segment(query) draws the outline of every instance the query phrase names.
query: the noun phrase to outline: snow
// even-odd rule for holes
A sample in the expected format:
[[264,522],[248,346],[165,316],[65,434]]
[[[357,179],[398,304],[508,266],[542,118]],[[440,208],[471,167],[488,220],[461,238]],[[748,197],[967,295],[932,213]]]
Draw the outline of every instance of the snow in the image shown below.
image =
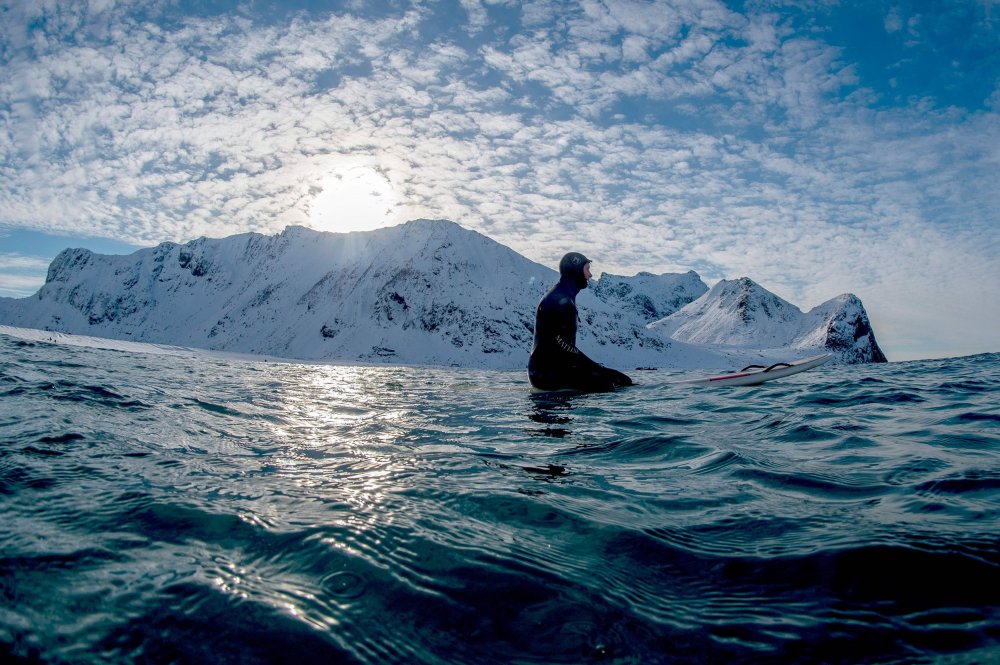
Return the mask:
[[[35,296],[21,299],[0,298],[0,325],[159,345],[304,360],[500,368],[526,367],[537,302],[558,278],[557,273],[476,232],[445,220],[417,220],[395,227],[355,233],[324,233],[291,226],[278,235],[243,234],[221,239],[202,238],[184,244],[166,243],[125,256],[99,255],[80,249],[66,249],[52,262],[46,283]],[[785,359],[829,351],[841,362],[868,362],[881,357],[862,304],[853,294],[840,295],[805,314],[747,278],[721,282],[709,290],[695,272],[680,274],[621,276],[606,274],[577,297],[581,318],[578,345],[598,362],[615,367],[724,368],[753,357]]]
[[749,277],[731,281],[722,280],[701,297],[687,305],[674,314],[654,323],[653,327],[674,339],[694,344],[771,348],[787,345],[801,320],[801,311],[793,305],[758,286]]

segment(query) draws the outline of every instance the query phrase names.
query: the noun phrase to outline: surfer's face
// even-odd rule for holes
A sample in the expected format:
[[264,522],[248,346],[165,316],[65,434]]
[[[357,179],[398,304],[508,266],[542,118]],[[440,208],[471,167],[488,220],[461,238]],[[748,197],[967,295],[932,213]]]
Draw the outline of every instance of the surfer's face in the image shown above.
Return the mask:
[[584,278],[588,280],[592,279],[591,265],[589,262],[584,265],[582,272]]

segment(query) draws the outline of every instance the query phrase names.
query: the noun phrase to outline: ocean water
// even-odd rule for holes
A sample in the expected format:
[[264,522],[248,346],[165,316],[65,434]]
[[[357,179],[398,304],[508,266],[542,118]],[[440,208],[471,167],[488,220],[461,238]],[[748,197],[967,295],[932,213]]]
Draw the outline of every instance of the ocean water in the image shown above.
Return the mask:
[[0,656],[5,662],[136,663],[962,663],[1000,662],[1000,355],[867,366],[827,366],[756,388],[696,389],[668,384],[691,373],[636,372],[643,385],[608,395],[532,396],[522,373],[433,368],[313,365],[80,346],[0,336]]

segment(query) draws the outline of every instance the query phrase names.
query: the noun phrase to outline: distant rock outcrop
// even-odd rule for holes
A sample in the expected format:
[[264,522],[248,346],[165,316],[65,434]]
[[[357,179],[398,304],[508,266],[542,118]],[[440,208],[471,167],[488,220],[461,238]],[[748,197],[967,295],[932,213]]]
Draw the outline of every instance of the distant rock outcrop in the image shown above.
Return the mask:
[[[878,363],[887,362],[886,357],[878,345],[867,314],[860,300],[852,294],[844,294],[818,306],[809,312],[809,316],[820,322],[814,329],[821,341],[821,346],[838,356],[841,361],[847,363]],[[799,346],[809,348],[816,336],[807,332],[796,341]]]
[[[243,234],[221,239],[199,239],[184,244],[166,243],[125,256],[98,255],[83,249],[66,249],[50,265],[46,284],[33,296],[21,299],[0,298],[0,324],[103,337],[299,359],[524,368],[531,345],[535,306],[558,277],[556,271],[533,262],[485,236],[445,220],[417,220],[399,226],[366,232],[331,234],[291,226],[278,235]],[[621,276],[605,274],[577,298],[582,320],[578,344],[599,362],[616,366],[701,366],[732,355],[730,347],[832,350],[842,362],[884,361],[860,301],[851,295],[837,297],[806,314],[747,279],[721,283],[709,290],[695,272],[680,274]]]

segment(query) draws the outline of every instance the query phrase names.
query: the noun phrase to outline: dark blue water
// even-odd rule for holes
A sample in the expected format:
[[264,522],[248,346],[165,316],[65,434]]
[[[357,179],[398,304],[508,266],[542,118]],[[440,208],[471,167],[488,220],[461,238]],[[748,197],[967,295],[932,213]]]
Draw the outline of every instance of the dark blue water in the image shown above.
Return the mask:
[[0,658],[9,661],[148,663],[517,663],[998,662],[1000,646],[1000,355],[870,366],[826,367],[757,388],[694,389],[666,385],[678,372],[640,373],[645,385],[615,394],[545,398],[530,395],[521,372],[311,365],[224,359],[194,353],[163,355],[0,338]]

